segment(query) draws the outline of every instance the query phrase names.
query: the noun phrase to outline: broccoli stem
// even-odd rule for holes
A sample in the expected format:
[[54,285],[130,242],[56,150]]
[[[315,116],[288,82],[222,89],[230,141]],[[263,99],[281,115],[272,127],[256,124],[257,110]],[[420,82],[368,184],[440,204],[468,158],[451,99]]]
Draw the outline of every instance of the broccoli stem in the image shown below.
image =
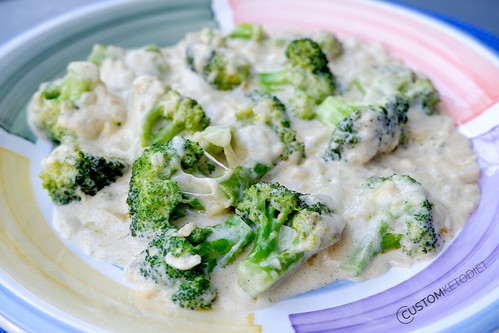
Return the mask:
[[219,182],[220,189],[227,197],[231,199],[231,204],[234,205],[241,198],[243,194],[245,189],[260,179],[270,168],[269,166],[262,164],[257,164],[254,168],[236,167],[227,179]]
[[291,78],[289,74],[289,70],[285,68],[273,72],[265,73],[259,73],[257,74],[260,85],[267,91],[272,91],[272,86],[276,85],[280,85],[291,84],[292,82]]
[[[285,228],[284,223],[288,221],[294,209],[290,207],[282,207],[280,212],[271,205],[261,201],[259,209],[264,213],[263,218],[257,230],[256,239],[257,240],[251,252],[239,266],[238,279],[239,283],[251,296],[255,296],[269,289],[287,273],[300,264],[301,260],[304,256],[304,252],[285,251],[279,252],[279,235],[283,228]],[[243,280],[248,277],[251,277],[251,282]],[[250,284],[252,287],[245,287]]]
[[263,39],[264,38],[264,34],[262,26],[258,24],[242,23],[235,27],[231,33],[230,32],[229,37],[234,38],[239,38],[243,39],[259,41]]
[[211,271],[214,267],[218,267],[222,268],[233,262],[239,253],[254,239],[255,235],[254,231],[238,216],[234,214],[222,224],[207,228],[210,232],[207,237],[203,242],[196,246],[196,252],[200,255],[208,270]]
[[184,126],[176,124],[172,122],[166,122],[161,128],[161,129],[154,134],[154,139],[151,141],[154,143],[166,143],[168,142],[179,133],[183,131],[184,127]]
[[319,120],[331,130],[335,129],[340,122],[354,112],[359,105],[360,107],[360,103],[358,104],[353,101],[343,97],[335,96],[328,96],[316,109],[316,115]]
[[400,241],[403,235],[402,234],[386,233],[389,226],[388,222],[382,221],[375,235],[367,235],[362,239],[345,265],[346,268],[354,273],[357,278],[366,268],[377,254],[393,249],[400,248]]
[[378,230],[373,234],[369,234],[363,237],[344,266],[348,270],[354,273],[357,278],[365,269],[376,255],[384,250],[392,246],[393,237],[386,237],[386,231],[389,226],[387,222],[382,221],[374,230]]
[[366,184],[369,191],[361,200],[369,206],[377,206],[377,212],[369,213],[368,229],[367,234],[361,238],[351,255],[343,267],[358,276],[362,273],[375,256],[382,252],[400,248],[404,254],[413,257],[424,255],[435,251],[440,245],[438,232],[434,228],[432,216],[432,206],[422,185],[409,176],[396,174],[385,178],[373,177],[369,178]]
[[391,249],[396,249],[401,247],[400,241],[403,235],[401,234],[388,233],[384,235],[384,236],[381,243],[381,251],[384,252]]
[[[233,262],[238,255],[254,240],[255,232],[240,217],[234,214],[221,224],[204,228],[195,226],[186,234],[182,234],[181,230],[174,226],[169,227],[159,234],[149,243],[148,248],[143,251],[139,268],[142,276],[168,288],[172,291],[171,300],[181,307],[194,310],[210,308],[217,296],[218,292],[211,282],[211,274],[214,269],[222,268]],[[178,261],[172,259],[187,258],[197,258],[193,265],[182,267],[178,265]]]
[[169,142],[171,139],[184,130],[185,126],[181,123],[177,123],[164,119],[163,114],[164,113],[162,107],[156,107],[147,114],[144,122],[143,131],[143,135],[142,139],[144,147],[156,143],[161,144]]

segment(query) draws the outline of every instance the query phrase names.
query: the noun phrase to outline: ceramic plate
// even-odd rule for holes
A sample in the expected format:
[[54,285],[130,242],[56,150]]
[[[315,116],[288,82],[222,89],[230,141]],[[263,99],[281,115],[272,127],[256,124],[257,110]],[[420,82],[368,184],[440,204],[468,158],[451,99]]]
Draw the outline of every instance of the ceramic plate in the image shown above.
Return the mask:
[[[291,0],[217,0],[213,3],[206,0],[169,0],[165,1],[123,1],[101,4],[60,17],[18,38],[0,50],[0,243],[0,326],[12,332],[155,332],[305,332],[456,331],[465,329],[478,332],[491,331],[497,327],[499,315],[498,215],[499,198],[499,62],[497,56],[474,40],[444,24],[408,10],[376,2],[316,0],[307,1]],[[94,261],[57,236],[50,225],[51,205],[38,182],[39,160],[51,150],[46,142],[37,141],[26,124],[26,104],[40,83],[61,76],[70,61],[85,58],[94,43],[115,44],[129,48],[154,43],[167,46],[182,38],[186,32],[217,25],[229,30],[237,22],[258,22],[270,27],[310,30],[328,29],[342,37],[352,36],[384,44],[393,55],[400,58],[408,65],[427,73],[441,92],[443,104],[463,134],[471,139],[481,170],[480,185],[482,197],[478,207],[454,241],[434,260],[406,269],[392,269],[381,277],[361,283],[335,283],[324,288],[279,302],[268,308],[252,312],[192,311],[167,311],[158,303],[144,299],[130,286],[121,280],[119,269]]]

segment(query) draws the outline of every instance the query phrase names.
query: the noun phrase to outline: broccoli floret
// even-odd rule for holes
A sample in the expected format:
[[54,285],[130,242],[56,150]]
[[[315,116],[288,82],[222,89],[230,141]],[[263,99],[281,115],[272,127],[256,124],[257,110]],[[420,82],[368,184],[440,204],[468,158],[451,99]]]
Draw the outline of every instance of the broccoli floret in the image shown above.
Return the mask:
[[235,27],[229,35],[230,38],[237,38],[251,40],[258,42],[263,40],[265,37],[265,33],[263,29],[262,25],[258,24],[242,23]]
[[73,109],[77,108],[77,103],[83,93],[88,92],[94,89],[98,83],[98,75],[94,65],[80,62],[73,62],[68,66],[66,76],[59,82],[43,83],[35,96],[30,111],[30,121],[39,133],[45,136],[55,144],[59,144],[67,137],[72,135],[70,130],[63,128],[58,122],[62,109]]
[[292,41],[286,49],[286,55],[287,61],[286,66],[275,72],[257,74],[261,87],[265,90],[270,92],[282,86],[291,86],[295,88],[293,96],[289,101],[292,111],[297,117],[305,119],[311,119],[315,117],[315,106],[320,103],[328,96],[334,94],[335,90],[335,79],[328,66],[328,61],[319,44],[307,38]]
[[231,90],[239,86],[249,78],[250,74],[250,65],[245,59],[229,50],[221,47],[217,48],[201,43],[193,43],[186,48],[186,60],[191,70],[198,74],[209,84],[217,90]]
[[409,105],[405,99],[397,96],[384,99],[374,104],[353,101],[340,96],[329,96],[317,109],[318,119],[332,130],[332,137],[324,155],[325,160],[342,160],[362,164],[367,162],[379,154],[393,151],[404,138],[404,126],[407,121],[407,113]]
[[425,190],[421,184],[408,175],[394,175],[387,177],[372,177],[366,182],[367,194],[362,200],[369,217],[367,234],[360,239],[353,252],[344,266],[358,277],[377,254],[391,250],[400,248],[404,254],[410,257],[416,257],[435,252],[440,245],[441,240],[438,232],[433,224],[432,205]]
[[59,144],[67,134],[67,131],[58,125],[58,120],[61,110],[61,101],[59,100],[60,92],[60,84],[48,83],[41,86],[38,92],[34,97],[34,102],[30,110],[30,122],[40,134],[44,136],[55,144]]
[[[91,54],[87,58],[88,61],[100,66],[105,59],[110,59],[115,60],[125,58],[127,52],[123,48],[111,45],[95,44],[92,49]],[[155,44],[147,44],[143,49],[144,51],[149,52],[161,54],[161,49]]]
[[427,115],[432,115],[438,113],[437,106],[440,100],[438,92],[434,87],[432,83],[429,79],[418,79],[409,86],[404,92],[405,96],[410,100],[411,106],[416,106],[423,110]]
[[184,169],[192,169],[204,153],[202,148],[190,141],[181,142],[176,145],[171,141],[167,144],[154,144],[145,150],[139,158],[134,162],[127,201],[132,219],[131,229],[132,235],[140,234],[145,231],[156,231],[169,227],[169,221],[178,217],[177,210],[185,209],[184,205],[199,209],[202,207],[199,201],[184,197],[176,181],[172,180],[173,176]]
[[103,61],[107,58],[114,58],[116,54],[115,55],[112,51],[113,49],[106,46],[102,44],[95,44],[92,49],[92,53],[88,56],[87,60],[99,66],[101,65]]
[[256,183],[245,190],[243,198],[236,206],[236,213],[256,230],[256,236],[253,249],[247,257],[240,263],[237,273],[239,285],[252,297],[256,297],[284,279],[286,275],[309,259],[312,255],[316,254],[339,240],[345,224],[344,220],[321,201],[311,195],[302,194],[291,190],[277,183]]
[[177,136],[166,144],[154,144],[145,150],[141,156],[134,162],[127,201],[129,206],[132,219],[131,228],[132,235],[155,233],[170,226],[170,222],[192,211],[203,211],[210,215],[214,215],[222,212],[236,203],[242,194],[243,190],[256,181],[268,171],[269,167],[259,164],[248,167],[237,166],[231,169],[225,166],[208,153],[196,142]]
[[154,44],[149,44],[139,49],[133,49],[128,51],[123,48],[117,46],[111,45],[95,44],[91,53],[86,60],[100,67],[107,61],[111,67],[113,74],[111,77],[104,74],[103,79],[110,89],[119,87],[123,79],[127,80],[131,79],[131,75],[138,77],[143,75],[154,76],[164,79],[166,74],[169,70],[169,66],[166,60],[163,56],[161,48]]
[[178,283],[178,285],[172,294],[171,299],[173,302],[183,308],[186,308],[192,310],[209,309],[216,298],[218,293],[217,289],[212,287],[210,280],[203,275],[199,275],[190,280],[184,280]]
[[119,159],[100,156],[82,151],[79,147],[67,144],[59,146],[47,157],[42,160],[42,169],[40,173],[40,178],[42,182],[42,187],[47,190],[54,203],[58,205],[65,205],[75,201],[80,201],[83,195],[94,196],[98,191],[111,184],[118,178],[122,176],[127,163]]
[[169,89],[159,100],[153,108],[147,112],[143,117],[140,134],[142,144],[143,148],[154,143],[165,143],[171,140],[175,136],[181,133],[191,133],[204,130],[209,124],[210,120],[205,114],[201,106],[194,100],[188,97],[181,95],[177,90]]
[[365,102],[353,100],[340,96],[328,96],[317,108],[317,119],[321,121],[323,124],[331,130],[335,130],[339,123],[349,116],[358,109],[366,106]]
[[341,41],[337,38],[335,34],[325,31],[321,31],[314,40],[318,43],[328,60],[333,60],[340,56],[343,52],[343,45]]
[[244,248],[254,240],[255,234],[253,230],[237,215],[233,215],[224,222],[224,223],[205,228],[196,228],[189,236],[189,240],[196,245],[199,254],[203,260],[203,264],[206,270],[211,271],[216,268],[223,268],[232,263]]
[[431,115],[437,112],[436,108],[439,101],[439,95],[430,80],[426,78],[420,78],[410,69],[406,67],[394,65],[372,65],[358,71],[346,86],[346,92],[356,89],[365,100],[372,101],[386,96],[399,95],[405,97],[411,106],[415,106],[423,110],[426,114]]
[[161,54],[161,49],[158,45],[154,44],[149,44],[145,46],[144,49],[147,52],[149,52]]
[[[255,235],[252,229],[237,215],[233,215],[223,223],[214,226],[203,228],[187,225],[179,230],[173,226],[156,236],[150,243],[147,249],[143,252],[139,268],[142,276],[168,288],[172,290],[171,300],[181,307],[194,310],[210,308],[217,295],[217,290],[211,284],[210,275],[213,270],[224,267],[232,262],[253,239]],[[189,229],[186,233],[183,229]]]
[[345,91],[356,90],[369,101],[375,100],[386,96],[399,95],[409,86],[414,79],[414,73],[409,68],[397,65],[370,65],[353,72],[353,77],[349,78],[345,87]]
[[296,132],[292,129],[289,118],[287,117],[285,105],[276,97],[268,93],[260,92],[255,92],[249,95],[252,102],[251,107],[242,109],[237,112],[236,118],[241,121],[257,121],[271,127],[273,131],[277,134],[282,143],[283,147],[281,155],[281,160],[287,160],[292,154],[297,153],[302,157],[305,155],[304,144],[296,138]]

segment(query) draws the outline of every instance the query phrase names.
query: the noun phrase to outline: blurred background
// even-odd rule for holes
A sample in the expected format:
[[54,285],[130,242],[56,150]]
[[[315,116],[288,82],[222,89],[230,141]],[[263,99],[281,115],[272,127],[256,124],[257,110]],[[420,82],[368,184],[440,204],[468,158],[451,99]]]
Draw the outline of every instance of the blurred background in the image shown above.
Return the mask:
[[[370,1],[388,2],[422,11],[451,23],[468,31],[476,27],[478,33],[484,33],[499,38],[499,0],[365,0]],[[0,45],[35,26],[40,24],[52,18],[84,6],[109,1],[106,0],[0,0]]]

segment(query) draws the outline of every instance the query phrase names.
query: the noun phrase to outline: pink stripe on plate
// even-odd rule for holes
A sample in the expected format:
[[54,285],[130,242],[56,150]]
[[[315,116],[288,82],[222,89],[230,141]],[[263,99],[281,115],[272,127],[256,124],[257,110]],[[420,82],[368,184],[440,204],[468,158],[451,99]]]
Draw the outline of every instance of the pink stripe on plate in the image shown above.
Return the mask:
[[314,0],[305,2],[298,0],[255,0],[251,1],[229,0],[236,23],[246,22],[260,23],[272,28],[282,28],[304,30],[330,30],[343,37],[356,37],[372,42],[381,41],[394,56],[400,58],[408,65],[425,73],[430,77],[441,94],[444,107],[457,124],[461,125],[477,117],[484,111],[499,101],[499,89],[497,89],[499,74],[499,64],[493,55],[456,31],[423,16],[380,4],[357,1]]

